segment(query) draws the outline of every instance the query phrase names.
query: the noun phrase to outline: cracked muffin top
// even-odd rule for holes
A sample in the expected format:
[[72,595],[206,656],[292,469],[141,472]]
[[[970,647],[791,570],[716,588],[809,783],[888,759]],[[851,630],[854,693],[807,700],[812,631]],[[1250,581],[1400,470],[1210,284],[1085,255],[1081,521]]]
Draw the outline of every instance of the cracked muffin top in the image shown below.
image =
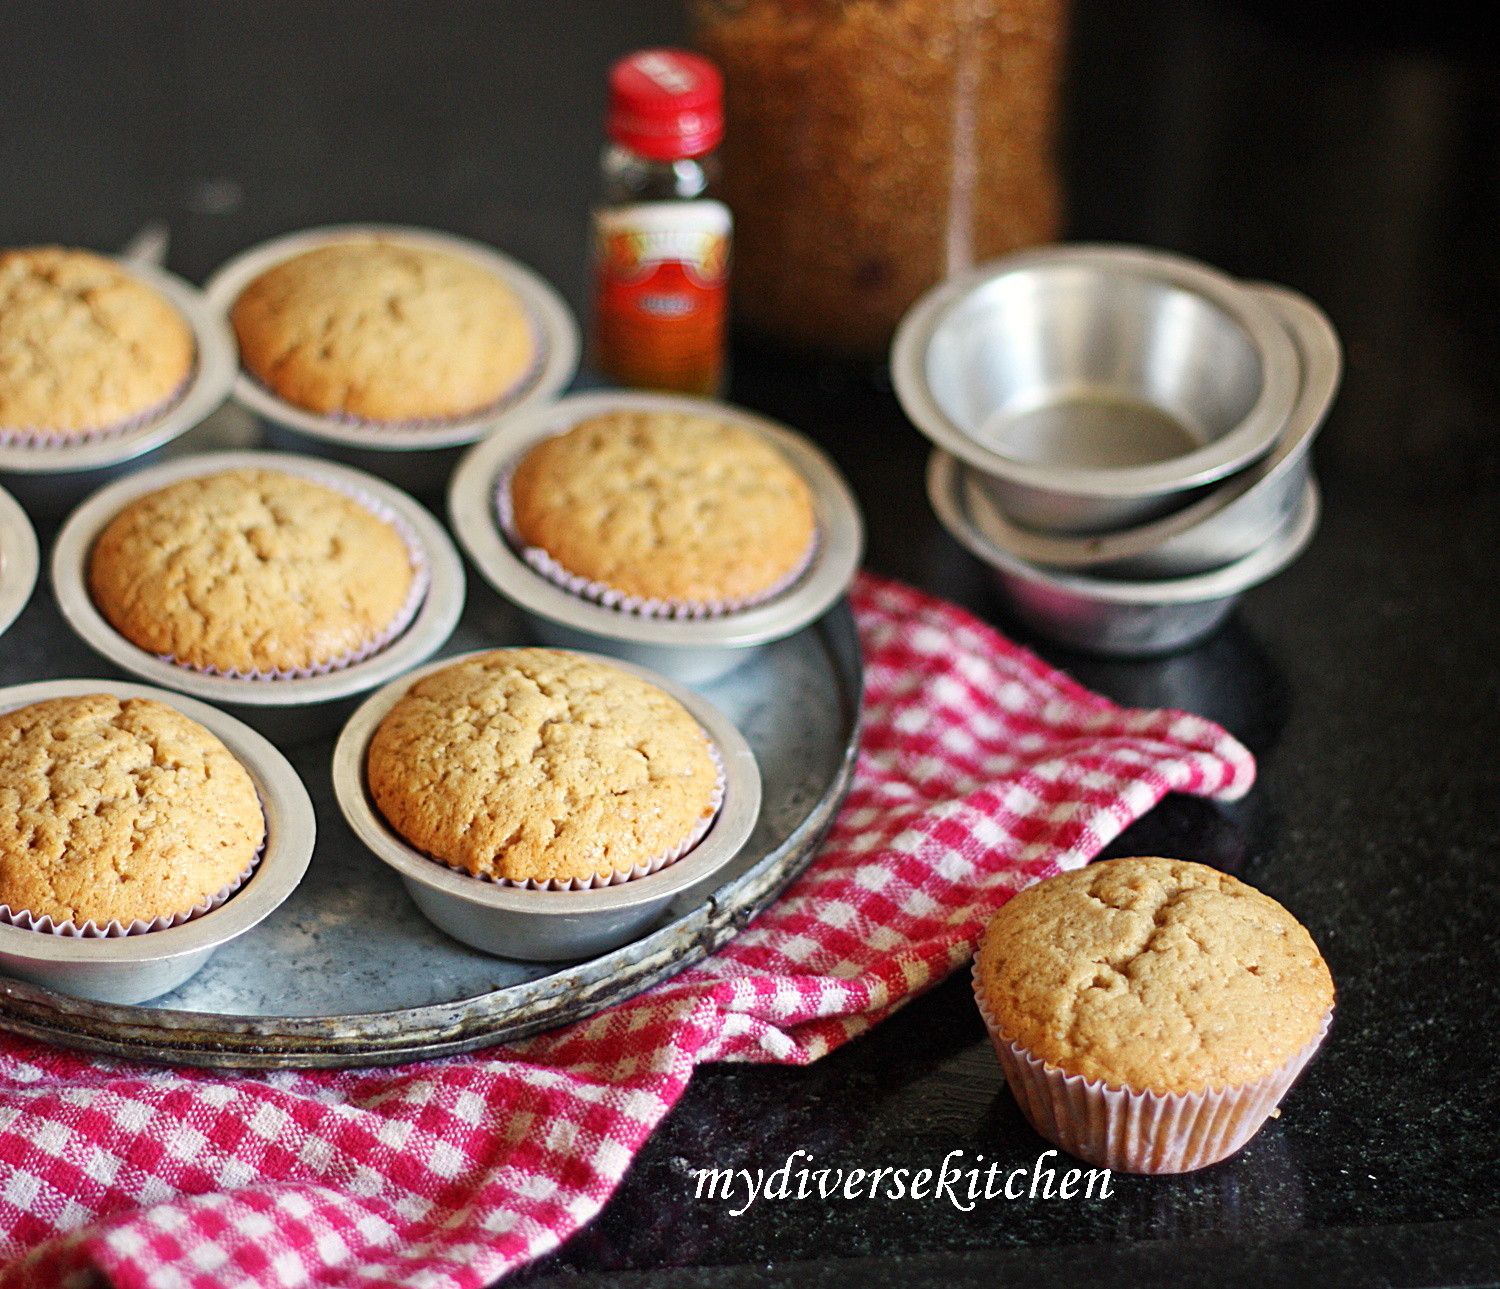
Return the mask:
[[487,268],[460,255],[376,239],[354,239],[321,246],[283,261],[251,281],[233,305],[230,315],[246,369],[281,399],[317,414],[341,414],[378,423],[461,417],[485,409],[509,393],[527,372],[535,355],[535,341],[522,304],[510,286]]
[[370,741],[366,776],[374,803],[398,834],[429,856],[478,876],[521,882],[566,881],[622,873],[682,846],[713,816],[719,776],[706,733],[678,700],[632,673],[564,651],[508,648],[463,659],[416,682],[386,715]]
[[1055,1068],[1137,1091],[1185,1092],[1250,1082],[1274,1072],[1316,1036],[1335,998],[1329,971],[1308,932],[1279,903],[1233,877],[1199,864],[1163,858],[1128,858],[1098,863],[1048,879],[1020,893],[998,911],[984,932],[977,958],[976,979],[982,1003],[1005,1036]]
[[343,492],[297,475],[268,469],[235,469],[180,481],[133,501],[105,527],[88,556],[88,588],[96,606],[115,629],[140,648],[190,667],[246,673],[301,670],[335,662],[366,649],[398,620],[417,577],[407,545],[395,527]]
[[624,411],[593,417],[531,448],[517,467],[510,485],[515,530],[522,543],[543,550],[568,572],[644,599],[704,602],[753,599],[772,591],[803,562],[815,537],[815,515],[810,488],[781,452],[751,429],[686,412]]
[[128,924],[186,912],[227,886],[248,868],[266,835],[263,812],[250,774],[215,735],[168,705],[155,701],[96,694],[44,701],[0,714],[0,904],[60,921]]
[[0,430],[75,435],[117,427],[164,406],[188,379],[194,360],[195,342],[189,325],[163,296],[107,259],[89,252],[52,247],[0,251]]

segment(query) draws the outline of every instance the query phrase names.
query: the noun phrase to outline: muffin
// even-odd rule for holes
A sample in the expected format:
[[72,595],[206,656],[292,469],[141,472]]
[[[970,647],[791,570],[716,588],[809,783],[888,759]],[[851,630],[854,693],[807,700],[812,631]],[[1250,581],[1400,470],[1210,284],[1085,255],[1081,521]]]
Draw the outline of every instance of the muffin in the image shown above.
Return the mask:
[[480,878],[525,885],[580,886],[605,884],[649,872],[682,855],[703,836],[718,810],[722,790],[718,762],[703,728],[675,698],[630,672],[577,655],[549,649],[504,649],[463,659],[416,682],[382,720],[369,746],[366,767],[371,798],[388,823],[406,842],[432,858]]
[[251,776],[215,735],[173,708],[155,701],[96,694],[44,701],[0,714],[0,899],[13,922],[34,923],[44,918],[78,927],[184,919],[233,888],[252,865],[265,837],[264,815]]
[[188,381],[196,347],[190,326],[165,298],[109,260],[89,252],[52,247],[0,251],[0,432],[69,437],[121,428],[165,408]]
[[463,417],[490,407],[512,391],[532,366],[536,345],[523,305],[509,285],[485,267],[460,255],[375,239],[354,239],[325,245],[285,260],[253,279],[234,303],[230,316],[246,369],[279,398],[313,413],[345,415],[375,423]]
[[406,624],[420,590],[420,574],[406,540],[394,525],[342,491],[294,474],[250,467],[185,479],[135,500],[109,522],[88,556],[87,583],[95,606],[118,632],[140,648],[188,667],[230,674],[296,674],[349,663],[376,651]]
[[1162,858],[1131,858],[1104,862],[1051,878],[1020,893],[998,911],[984,932],[974,968],[977,999],[1016,1098],[1037,1132],[1085,1160],[1129,1172],[1181,1172],[1205,1166],[1236,1152],[1258,1131],[1319,1044],[1331,1016],[1335,990],[1327,967],[1307,931],[1277,902],[1225,873],[1197,864]]
[[690,412],[622,411],[594,417],[529,449],[509,479],[508,518],[516,541],[563,574],[638,601],[739,607],[769,597],[796,577],[811,554],[816,532],[812,493],[803,478],[774,446],[747,428]]

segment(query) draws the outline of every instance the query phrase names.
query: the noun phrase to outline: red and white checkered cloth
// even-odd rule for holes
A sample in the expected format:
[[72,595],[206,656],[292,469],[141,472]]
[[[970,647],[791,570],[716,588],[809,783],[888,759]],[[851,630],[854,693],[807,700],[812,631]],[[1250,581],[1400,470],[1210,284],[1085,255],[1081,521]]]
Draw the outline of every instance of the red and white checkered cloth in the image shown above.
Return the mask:
[[562,1030],[512,1047],[394,1070],[246,1075],[109,1063],[0,1035],[0,1286],[84,1285],[101,1269],[116,1285],[160,1289],[379,1284],[421,1289],[479,1286],[555,1247],[597,1213],[702,1061],[810,1062],[862,1032],[967,961],[986,916],[1028,882],[1083,863],[1170,790],[1231,799],[1246,792],[1255,774],[1250,754],[1218,727],[1190,714],[1124,710],[1074,684],[961,611],[899,585],[864,576],[853,595],[868,669],[865,731],[852,794],[817,861],[771,909],[719,955],[638,998]]

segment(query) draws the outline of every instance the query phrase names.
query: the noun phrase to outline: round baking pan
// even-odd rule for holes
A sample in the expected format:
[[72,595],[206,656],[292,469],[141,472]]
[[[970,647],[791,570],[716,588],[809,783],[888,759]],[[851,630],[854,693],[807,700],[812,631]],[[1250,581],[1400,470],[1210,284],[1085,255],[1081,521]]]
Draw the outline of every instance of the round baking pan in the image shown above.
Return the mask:
[[0,488],[0,634],[10,627],[30,599],[38,576],[39,552],[35,531],[24,511],[10,494]]

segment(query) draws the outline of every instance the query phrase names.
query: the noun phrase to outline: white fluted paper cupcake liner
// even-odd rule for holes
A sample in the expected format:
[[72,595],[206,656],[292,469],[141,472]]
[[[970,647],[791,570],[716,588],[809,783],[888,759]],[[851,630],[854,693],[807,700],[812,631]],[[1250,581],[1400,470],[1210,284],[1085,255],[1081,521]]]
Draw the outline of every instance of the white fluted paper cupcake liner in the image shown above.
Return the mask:
[[197,364],[195,360],[186,377],[165,399],[130,418],[104,426],[75,430],[64,430],[42,427],[0,427],[0,447],[33,448],[44,451],[103,441],[117,437],[152,424],[169,414],[184,398],[197,376]]
[[726,773],[722,759],[712,740],[708,740],[708,748],[716,769],[716,781],[707,811],[684,840],[666,852],[636,864],[629,871],[615,871],[608,875],[594,875],[588,878],[552,879],[541,882],[531,879],[521,881],[476,874],[458,865],[429,856],[431,860],[468,877],[491,884],[527,890],[548,891],[581,891],[616,886],[660,871],[688,855],[705,837],[718,817],[726,789]]
[[1006,1035],[986,1008],[975,968],[974,985],[976,1001],[1009,1086],[1026,1119],[1041,1136],[1088,1163],[1124,1173],[1171,1174],[1190,1172],[1227,1159],[1246,1145],[1263,1126],[1327,1036],[1334,1010],[1330,1009],[1315,1037],[1278,1069],[1256,1081],[1190,1093],[1143,1092],[1069,1074],[1041,1060]]
[[717,618],[769,602],[796,585],[812,564],[819,546],[819,535],[815,529],[806,549],[793,568],[765,589],[753,595],[707,601],[652,598],[633,595],[603,582],[583,577],[568,570],[545,550],[525,542],[516,527],[511,489],[512,480],[520,458],[509,462],[495,483],[494,507],[501,532],[507,542],[533,570],[554,584],[574,595],[620,612],[643,617],[683,620]]
[[306,678],[342,670],[372,658],[394,643],[412,624],[428,592],[430,581],[430,570],[424,547],[416,531],[404,516],[370,493],[339,480],[309,475],[310,480],[343,494],[396,530],[407,550],[413,574],[407,597],[391,622],[362,646],[320,663],[299,668],[254,669],[246,670],[185,662],[170,654],[155,654],[159,660],[194,673],[259,683]]
[[7,903],[0,903],[0,922],[18,929],[67,938],[100,939],[146,934],[189,922],[221,906],[250,880],[263,857],[265,846],[264,840],[244,870],[229,883],[187,910],[157,917],[148,921],[137,919],[126,925],[114,919],[100,926],[91,918],[80,924],[70,920],[56,921],[49,915],[35,917],[28,909],[15,910]]

